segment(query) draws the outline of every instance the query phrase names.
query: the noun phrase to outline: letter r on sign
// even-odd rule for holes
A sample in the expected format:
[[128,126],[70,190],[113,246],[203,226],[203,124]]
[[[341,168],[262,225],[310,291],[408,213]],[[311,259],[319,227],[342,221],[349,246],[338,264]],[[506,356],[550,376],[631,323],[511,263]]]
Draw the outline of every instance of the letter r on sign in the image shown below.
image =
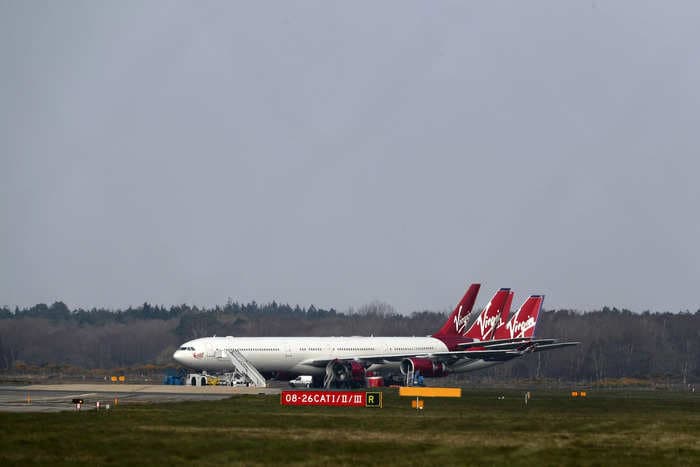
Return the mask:
[[382,392],[366,392],[365,405],[367,407],[375,407],[382,408]]

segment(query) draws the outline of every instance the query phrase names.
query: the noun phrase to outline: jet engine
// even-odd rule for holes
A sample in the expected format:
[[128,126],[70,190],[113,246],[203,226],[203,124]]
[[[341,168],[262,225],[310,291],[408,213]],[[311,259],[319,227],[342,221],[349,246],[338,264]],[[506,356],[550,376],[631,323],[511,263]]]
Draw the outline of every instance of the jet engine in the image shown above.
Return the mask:
[[428,358],[407,358],[401,361],[400,369],[402,374],[406,375],[410,372],[420,372],[421,375],[427,377],[444,377],[448,375],[448,368],[444,363],[435,361]]
[[329,363],[326,369],[327,375],[332,375],[332,380],[339,383],[344,383],[359,382],[364,383],[365,373],[365,369],[363,365],[354,361],[344,361],[336,360]]

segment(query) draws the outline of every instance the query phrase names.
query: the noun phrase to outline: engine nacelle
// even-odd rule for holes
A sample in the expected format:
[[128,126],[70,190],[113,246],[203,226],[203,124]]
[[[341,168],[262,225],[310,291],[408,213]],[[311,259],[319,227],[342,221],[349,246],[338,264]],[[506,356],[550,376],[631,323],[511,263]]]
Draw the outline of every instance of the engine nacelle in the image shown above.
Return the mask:
[[329,363],[326,372],[332,372],[334,380],[342,383],[352,381],[364,383],[365,373],[365,369],[363,365],[354,361],[349,362],[336,360]]
[[448,375],[448,368],[444,363],[435,361],[428,358],[407,358],[401,361],[400,367],[402,375],[406,375],[411,371],[414,373],[418,372],[425,377],[444,377]]
[[363,365],[357,362],[353,361],[350,364],[350,370],[352,379],[356,381],[360,381],[364,382],[365,374],[365,369]]

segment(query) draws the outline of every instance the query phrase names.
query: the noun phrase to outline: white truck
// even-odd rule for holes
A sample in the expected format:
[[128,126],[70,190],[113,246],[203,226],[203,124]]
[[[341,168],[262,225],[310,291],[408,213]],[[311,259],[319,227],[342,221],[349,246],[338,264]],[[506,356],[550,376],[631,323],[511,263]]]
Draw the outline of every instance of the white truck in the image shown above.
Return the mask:
[[303,387],[310,388],[313,382],[313,377],[310,375],[301,375],[296,378],[292,380],[289,381],[289,385],[293,387]]

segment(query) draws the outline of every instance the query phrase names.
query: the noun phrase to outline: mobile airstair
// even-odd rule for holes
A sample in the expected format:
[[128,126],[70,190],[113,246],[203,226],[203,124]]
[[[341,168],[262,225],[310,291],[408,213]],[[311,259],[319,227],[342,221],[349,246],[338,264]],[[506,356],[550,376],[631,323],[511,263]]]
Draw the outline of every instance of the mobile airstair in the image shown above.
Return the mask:
[[233,372],[226,373],[220,379],[221,383],[228,385],[240,385],[244,384],[248,386],[257,387],[266,387],[266,383],[265,379],[255,367],[236,349],[229,349],[225,350],[217,350],[216,359],[222,360],[229,359],[234,370]]
[[335,376],[332,370],[332,368],[329,364],[326,369],[326,373],[323,384],[323,388],[326,389],[330,389],[332,384],[335,380]]
[[407,372],[406,371],[405,380],[405,386],[413,386],[415,382],[415,373],[413,365],[410,365]]

